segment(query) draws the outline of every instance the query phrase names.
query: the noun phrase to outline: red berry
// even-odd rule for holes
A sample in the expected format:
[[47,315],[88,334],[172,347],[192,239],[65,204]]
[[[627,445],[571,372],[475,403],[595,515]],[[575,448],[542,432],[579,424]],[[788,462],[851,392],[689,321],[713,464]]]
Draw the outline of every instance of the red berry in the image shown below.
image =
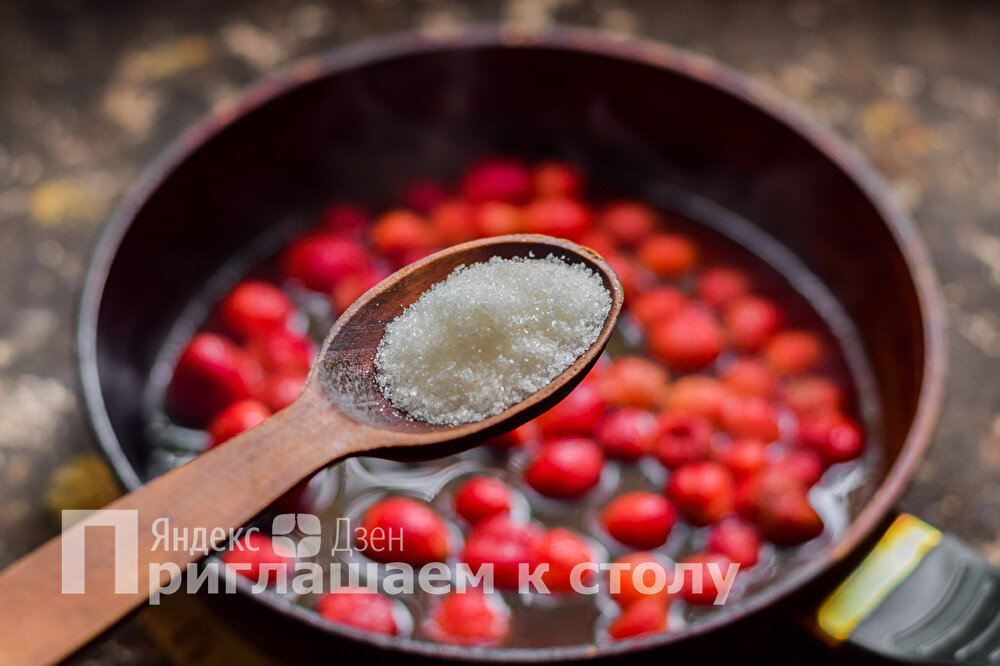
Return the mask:
[[817,376],[791,377],[780,391],[781,397],[791,410],[801,416],[818,412],[839,411],[843,404],[843,392],[837,384],[829,379]]
[[286,330],[282,330],[271,334],[265,337],[256,339],[249,347],[249,351],[267,372],[272,373],[295,374],[305,375],[309,372],[317,352],[316,346],[307,336],[294,333]]
[[284,255],[284,268],[288,277],[299,282],[308,289],[328,294],[344,276],[362,270],[366,264],[365,249],[355,240],[330,233],[315,233],[298,239],[287,248]]
[[[594,562],[593,550],[586,540],[570,531],[562,528],[553,528],[544,532],[532,556],[533,568],[543,563],[549,564],[548,570],[541,574],[541,581],[551,593],[565,593],[573,591],[571,574],[574,568],[580,565]],[[592,569],[577,571],[580,578],[580,584],[590,585],[594,578],[596,572]]]
[[273,585],[279,578],[278,568],[285,568],[286,578],[290,580],[295,560],[294,553],[289,552],[262,533],[254,531],[249,533],[223,554],[222,561],[239,574],[252,581],[265,580],[267,585]]
[[[371,232],[371,242],[373,247],[397,266],[402,266],[429,252],[436,245],[433,229],[416,214],[408,210],[401,209],[388,212],[378,219]],[[330,291],[331,286],[325,291]]]
[[712,527],[706,541],[707,550],[724,555],[730,560],[746,568],[753,566],[758,561],[761,544],[761,539],[757,530],[751,525],[737,518],[731,518],[723,521]]
[[573,240],[580,240],[590,228],[591,216],[589,209],[577,200],[564,198],[549,198],[534,201],[524,209],[524,227],[528,232],[548,235]]
[[720,447],[714,454],[716,460],[726,466],[737,479],[746,477],[758,471],[764,467],[767,461],[767,442],[752,438],[738,438]]
[[595,425],[595,434],[608,457],[629,462],[633,462],[654,450],[658,432],[658,425],[656,417],[647,411],[631,408],[621,408],[609,412]]
[[716,378],[700,375],[689,375],[678,379],[673,385],[667,397],[666,403],[669,409],[680,412],[699,415],[711,420],[716,420],[720,417],[722,403],[729,394],[726,388]]
[[691,371],[700,369],[714,361],[725,346],[725,339],[722,327],[708,310],[699,307],[688,306],[675,316],[655,323],[648,331],[650,348],[653,353],[669,365],[681,371]]
[[[662,559],[653,552],[632,552],[615,560],[613,565],[626,565],[620,571],[616,566],[608,570],[608,587],[611,598],[622,608],[626,608],[643,599],[652,598],[667,599],[669,595],[668,590],[671,576]],[[638,587],[641,581],[643,588]]]
[[344,202],[335,202],[327,207],[320,215],[320,226],[325,230],[344,237],[360,238],[370,225],[372,221],[370,216],[366,209],[360,205]]
[[482,566],[488,564],[492,567],[494,584],[500,589],[517,589],[519,585],[519,568],[521,564],[529,565],[542,536],[542,530],[534,524],[514,522],[508,515],[498,515],[476,525],[467,536],[460,560],[468,565],[472,573],[476,574]]
[[788,451],[778,460],[772,463],[772,467],[779,469],[784,474],[798,481],[807,488],[816,484],[821,478],[825,470],[826,465],[818,453],[804,449],[793,449]]
[[630,256],[615,252],[603,255],[605,262],[610,266],[621,282],[622,288],[627,301],[633,299],[639,291],[641,284],[644,280],[641,270]]
[[480,237],[488,237],[520,233],[525,229],[521,209],[511,204],[497,201],[483,202],[475,208],[473,213],[476,235]]
[[264,374],[260,364],[238,347],[220,336],[209,333],[197,333],[181,353],[167,392],[170,412],[180,421],[188,425],[199,426],[204,425],[229,404],[258,395],[263,387]]
[[597,375],[596,382],[599,393],[603,400],[610,404],[641,409],[652,409],[656,407],[667,390],[669,378],[667,371],[657,362],[641,357],[622,357],[613,361],[607,369],[603,370]]
[[813,539],[823,532],[823,522],[808,501],[807,486],[800,480],[787,475],[779,467],[768,467],[740,483],[738,506],[741,515],[754,522],[766,539],[780,546],[791,546]]
[[362,523],[364,542],[359,537],[359,547],[371,558],[380,562],[401,562],[416,566],[422,566],[431,562],[443,562],[449,554],[451,537],[447,524],[432,508],[416,500],[404,497],[393,497],[376,502],[365,513]]
[[708,525],[718,521],[721,517],[733,509],[735,488],[733,477],[725,467],[715,462],[707,461],[688,463],[674,471],[667,482],[666,493],[689,522],[699,526]]
[[494,477],[481,476],[472,478],[463,483],[456,492],[454,498],[455,511],[468,522],[474,524],[496,515],[510,512],[513,500],[513,493],[509,486]]
[[347,625],[370,632],[388,635],[397,635],[397,626],[393,616],[393,602],[379,593],[357,586],[337,589],[320,597],[316,605],[317,612],[326,619],[334,623]]
[[212,421],[208,428],[209,440],[208,448],[212,448],[258,425],[267,419],[273,413],[265,404],[253,399],[246,399],[232,404],[217,415]]
[[603,209],[598,217],[598,225],[618,242],[629,247],[633,246],[641,241],[653,232],[658,223],[658,216],[654,210],[642,203],[633,201],[620,201],[609,204]]
[[632,548],[649,549],[659,547],[665,543],[677,519],[676,510],[667,500],[657,494],[641,491],[635,491],[621,495],[608,504],[601,514],[601,522],[605,530],[618,541]]
[[838,463],[854,459],[860,456],[864,447],[864,436],[859,426],[846,417],[834,412],[823,412],[803,417],[799,423],[798,440],[800,444],[817,452],[828,463]]
[[779,333],[774,336],[764,349],[764,356],[774,369],[780,372],[791,374],[799,374],[813,369],[822,359],[824,353],[823,344],[819,337],[812,332],[801,330],[793,330]]
[[668,604],[666,600],[659,598],[647,598],[638,601],[624,609],[608,626],[608,634],[615,640],[623,640],[640,636],[663,632],[668,629]]
[[598,484],[604,464],[604,458],[601,448],[594,440],[578,437],[569,437],[550,441],[543,445],[537,456],[525,472],[525,481],[539,493],[548,497],[563,499],[574,499],[583,495]]
[[542,433],[546,437],[574,434],[590,434],[605,408],[604,402],[601,398],[593,381],[584,380],[561,401],[536,419]]
[[689,463],[707,459],[711,450],[712,426],[705,418],[697,415],[673,411],[669,411],[659,415],[658,432],[655,454],[660,462],[669,469],[675,469]]
[[430,214],[430,223],[436,236],[445,245],[452,245],[468,241],[476,237],[477,231],[474,216],[474,207],[465,200],[448,200],[437,206]]
[[744,351],[755,351],[763,347],[780,328],[782,319],[781,311],[772,301],[759,297],[750,295],[741,297],[729,304],[725,311],[724,321],[732,344],[738,349]]
[[735,393],[746,396],[752,396],[769,397],[774,387],[774,376],[767,364],[756,358],[742,357],[737,359],[722,372],[721,376],[725,385]]
[[721,407],[720,418],[722,427],[735,437],[751,437],[770,442],[777,440],[780,434],[778,422],[778,412],[770,402],[763,398],[755,396],[748,397],[732,395],[724,400]]
[[424,626],[425,632],[434,640],[445,644],[468,646],[484,646],[496,644],[504,639],[509,632],[509,611],[497,594],[488,595],[479,589],[468,589],[449,593],[433,608]]
[[218,307],[219,322],[224,330],[238,340],[246,341],[268,336],[277,332],[283,331],[294,311],[294,306],[286,294],[274,285],[254,280],[248,280],[237,285],[220,303]]
[[409,183],[403,190],[401,198],[403,204],[421,215],[428,215],[447,198],[447,191],[440,183],[427,179],[419,179]]
[[547,161],[538,164],[535,168],[533,177],[536,195],[541,198],[555,198],[559,197],[574,198],[580,195],[583,189],[584,177],[581,171],[574,166],[566,163],[554,161]]
[[613,238],[601,231],[592,229],[580,238],[578,243],[593,250],[603,257],[607,257],[616,254],[618,249]]
[[678,277],[692,268],[698,259],[698,249],[690,239],[683,235],[668,233],[658,233],[647,237],[640,243],[638,251],[640,261],[655,274],[661,278],[668,279]]
[[699,280],[697,286],[697,294],[702,301],[711,306],[718,309],[723,308],[731,302],[744,295],[749,291],[751,284],[749,276],[742,270],[726,267],[715,267],[705,271]]
[[716,575],[726,576],[729,567],[732,562],[724,554],[707,552],[696,554],[684,559],[683,564],[692,565],[700,570],[701,590],[698,589],[698,576],[692,571],[682,567],[683,583],[679,594],[690,604],[699,605],[708,605],[715,604],[719,593],[719,588],[712,576],[709,567],[716,568]]
[[337,316],[347,310],[354,302],[389,275],[387,270],[374,267],[366,267],[359,271],[348,274],[341,278],[331,292],[331,303]]
[[681,291],[672,287],[663,286],[643,291],[630,302],[631,313],[639,323],[648,328],[661,321],[670,319],[681,313],[687,303],[687,299]]
[[307,374],[301,373],[293,373],[289,374],[275,374],[266,378],[261,394],[261,400],[274,412],[280,411],[296,400],[302,391],[307,379]]
[[523,203],[529,199],[533,190],[533,181],[531,171],[523,162],[515,159],[500,157],[484,159],[471,167],[463,180],[462,190],[468,200],[474,203],[481,203],[487,201],[503,201],[511,203]]

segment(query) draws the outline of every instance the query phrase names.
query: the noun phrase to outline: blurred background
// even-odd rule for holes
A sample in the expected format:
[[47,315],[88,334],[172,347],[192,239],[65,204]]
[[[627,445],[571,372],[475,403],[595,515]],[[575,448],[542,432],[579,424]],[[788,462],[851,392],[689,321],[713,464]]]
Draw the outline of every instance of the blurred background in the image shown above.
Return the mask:
[[[530,31],[558,23],[599,27],[622,37],[653,37],[715,58],[785,94],[856,144],[890,181],[899,199],[913,212],[931,248],[944,289],[950,321],[950,389],[932,450],[900,507],[960,535],[1000,566],[1000,201],[1000,5],[992,2],[803,0],[790,1],[528,0],[359,0],[351,2],[216,2],[8,1],[0,3],[0,566],[5,566],[55,533],[59,508],[100,507],[119,491],[89,432],[77,386],[74,353],[75,306],[91,248],[117,202],[137,176],[179,133],[210,111],[227,108],[250,85],[302,57],[371,36],[409,29],[445,33],[469,22],[503,22]],[[144,611],[79,658],[82,663],[215,663],[221,653],[248,664],[273,660],[245,646],[233,625],[209,626],[218,609],[194,608],[182,613],[166,608]],[[796,652],[785,659],[788,663],[816,663]]]

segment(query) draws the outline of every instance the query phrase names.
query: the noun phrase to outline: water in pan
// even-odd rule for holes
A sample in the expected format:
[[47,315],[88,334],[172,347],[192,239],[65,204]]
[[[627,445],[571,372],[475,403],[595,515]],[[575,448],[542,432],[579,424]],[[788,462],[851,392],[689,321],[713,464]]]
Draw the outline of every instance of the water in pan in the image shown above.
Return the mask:
[[[727,612],[812,559],[834,543],[869,494],[881,453],[874,383],[854,328],[831,295],[789,252],[750,223],[702,198],[658,184],[645,189],[640,195],[669,216],[671,229],[686,233],[700,245],[702,264],[736,265],[753,275],[756,290],[780,302],[790,323],[819,332],[833,350],[822,371],[846,388],[845,412],[865,422],[867,446],[862,458],[832,466],[810,492],[810,502],[823,519],[824,533],[802,545],[784,549],[765,544],[757,564],[741,574],[724,610],[690,606],[679,600],[671,604],[670,627],[674,630],[708,613]],[[660,493],[668,472],[649,457],[637,463],[607,461],[596,488],[571,501],[546,498],[522,480],[532,454],[522,448],[506,451],[488,446],[427,463],[400,463],[364,458],[349,460],[322,473],[310,486],[311,505],[295,509],[318,513],[324,526],[324,546],[314,560],[325,568],[331,561],[368,562],[358,551],[331,553],[334,544],[350,542],[347,525],[356,526],[366,508],[384,496],[405,495],[427,502],[448,520],[458,545],[463,537],[463,521],[453,510],[451,496],[461,481],[481,473],[501,477],[516,491],[514,513],[547,526],[567,528],[589,540],[598,560],[610,560],[631,551],[609,536],[599,522],[599,512],[616,494],[637,489]],[[222,268],[176,325],[151,378],[147,398],[149,436],[154,445],[150,474],[157,474],[194,456],[206,445],[205,431],[177,426],[164,410],[164,395],[180,350],[206,321],[212,327],[211,308],[237,281],[252,276],[280,283],[276,262],[265,259],[290,239],[291,226],[280,225]],[[552,596],[503,594],[511,612],[511,630],[501,647],[569,646],[607,641],[606,626],[619,610],[603,588],[601,594]],[[322,338],[334,318],[328,298],[285,283],[297,303],[302,324],[316,341]],[[708,527],[696,527],[683,521],[674,527],[667,542],[655,551],[676,561],[703,548]],[[434,599],[422,592],[398,597],[399,614],[410,620],[398,623],[399,632],[427,640],[421,626]],[[623,317],[606,354],[612,358],[646,353],[641,327],[629,316]],[[312,608],[316,600],[309,596],[290,600]],[[678,287],[691,290],[691,277],[674,280]],[[712,366],[723,367],[732,359],[724,354]],[[453,563],[461,545],[454,546],[449,561]]]

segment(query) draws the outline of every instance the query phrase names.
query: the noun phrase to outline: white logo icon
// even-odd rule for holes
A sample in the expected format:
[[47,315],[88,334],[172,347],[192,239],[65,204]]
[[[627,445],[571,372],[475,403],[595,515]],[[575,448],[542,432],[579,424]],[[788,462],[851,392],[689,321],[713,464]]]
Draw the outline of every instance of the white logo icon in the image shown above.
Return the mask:
[[[272,540],[276,550],[283,550],[288,553],[294,553],[297,558],[306,558],[316,556],[321,551],[321,525],[318,517],[311,514],[299,513],[301,514],[280,514],[275,517],[272,524]],[[296,541],[288,536],[297,528],[303,536]]]

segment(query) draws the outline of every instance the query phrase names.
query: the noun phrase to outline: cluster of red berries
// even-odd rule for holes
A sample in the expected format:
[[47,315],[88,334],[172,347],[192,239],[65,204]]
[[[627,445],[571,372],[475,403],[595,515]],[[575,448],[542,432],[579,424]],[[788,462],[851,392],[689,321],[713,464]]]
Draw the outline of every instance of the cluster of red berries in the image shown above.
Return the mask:
[[[817,537],[825,528],[807,495],[830,465],[859,457],[864,447],[863,430],[849,415],[852,401],[828,370],[836,365],[835,348],[815,330],[794,326],[779,301],[758,291],[750,272],[727,264],[709,264],[695,239],[672,227],[667,215],[635,200],[614,200],[595,207],[582,198],[587,187],[581,170],[562,162],[527,163],[497,156],[472,165],[453,190],[423,179],[404,188],[401,207],[375,217],[360,206],[338,203],[324,211],[316,228],[284,248],[275,284],[252,280],[241,283],[218,305],[206,329],[195,336],[181,353],[167,396],[172,415],[185,424],[207,429],[212,447],[240,433],[290,403],[300,391],[317,348],[299,327],[303,318],[289,294],[303,289],[328,296],[334,316],[392,271],[442,247],[480,237],[519,232],[542,233],[574,240],[598,250],[617,272],[625,288],[628,325],[640,334],[629,355],[607,357],[565,400],[535,420],[491,442],[494,449],[527,456],[523,493],[571,503],[597,488],[607,465],[658,461],[668,478],[663,488],[622,488],[600,511],[601,539],[627,553],[616,562],[667,565],[661,551],[678,521],[703,529],[700,550],[688,556],[685,563],[754,566],[765,542],[788,547]],[[519,564],[550,564],[543,581],[553,593],[568,593],[571,568],[598,556],[590,540],[566,529],[513,518],[511,508],[518,491],[491,475],[468,479],[450,499],[456,522],[465,527],[464,544],[458,549],[449,523],[429,505],[407,497],[390,497],[370,506],[362,525],[405,535],[403,544],[365,554],[378,561],[403,561],[415,566],[455,558],[472,566],[491,563],[498,588],[516,589]],[[495,595],[456,592],[437,602],[420,625],[423,636],[463,646],[497,644],[508,634],[511,610]],[[393,603],[382,595],[352,591],[326,594],[315,607],[325,618],[371,631],[396,634]],[[624,576],[621,589],[611,595],[622,611],[606,629],[613,640],[667,630],[669,596],[643,594]],[[267,543],[249,557],[251,566],[294,561]],[[711,604],[716,592],[709,584],[698,593],[686,581],[678,595],[689,604]]]

